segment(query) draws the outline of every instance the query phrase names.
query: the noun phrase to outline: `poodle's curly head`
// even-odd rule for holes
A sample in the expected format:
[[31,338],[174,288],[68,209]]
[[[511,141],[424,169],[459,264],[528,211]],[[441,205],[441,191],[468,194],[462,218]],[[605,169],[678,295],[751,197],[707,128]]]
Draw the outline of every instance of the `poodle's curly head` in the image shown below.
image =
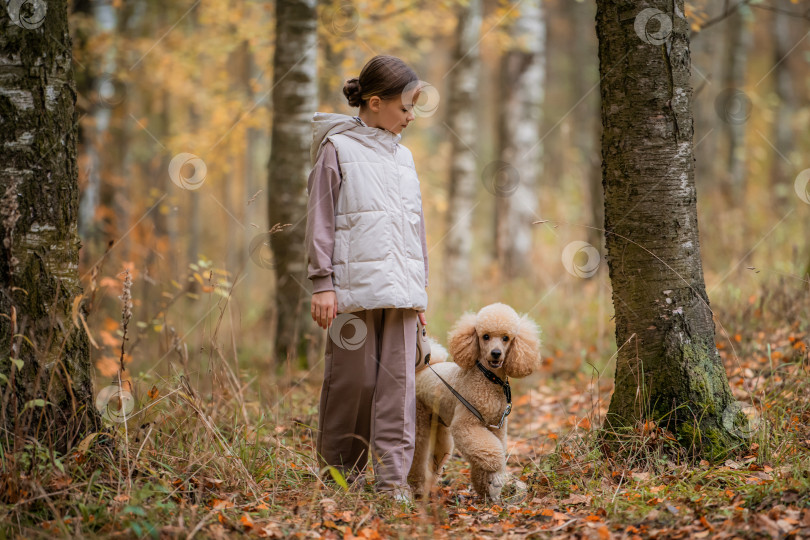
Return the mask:
[[507,376],[518,378],[531,374],[540,364],[540,330],[536,323],[526,315],[521,316],[511,307],[502,303],[495,303],[484,307],[476,313],[470,312],[463,314],[448,335],[449,351],[458,365],[464,369],[471,369],[479,360],[486,367],[497,369],[503,366]]

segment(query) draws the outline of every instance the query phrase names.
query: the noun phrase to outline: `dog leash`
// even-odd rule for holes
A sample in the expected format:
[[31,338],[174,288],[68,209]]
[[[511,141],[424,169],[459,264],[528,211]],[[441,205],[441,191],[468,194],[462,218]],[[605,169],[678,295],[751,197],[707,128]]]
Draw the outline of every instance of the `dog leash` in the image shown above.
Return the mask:
[[479,411],[460,394],[444,379],[432,367],[429,363],[429,358],[427,358],[425,363],[463,405],[486,426],[497,429],[501,428],[506,418],[510,413],[512,408],[511,397],[511,389],[508,380],[504,381],[481,364],[480,361],[476,361],[476,365],[489,381],[502,386],[507,402],[506,407],[497,426],[487,423]]

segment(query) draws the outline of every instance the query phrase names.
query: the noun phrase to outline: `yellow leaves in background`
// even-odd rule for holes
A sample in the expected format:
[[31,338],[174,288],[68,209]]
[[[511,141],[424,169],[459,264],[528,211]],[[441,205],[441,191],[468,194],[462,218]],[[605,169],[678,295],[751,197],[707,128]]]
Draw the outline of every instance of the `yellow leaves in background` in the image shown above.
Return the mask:
[[685,5],[685,16],[690,25],[691,30],[694,32],[699,32],[707,20],[709,20],[709,15],[705,10],[705,2],[701,2],[687,2]]
[[[325,65],[326,71],[337,71],[340,80],[356,76],[366,61],[376,54],[389,54],[397,56],[410,63],[415,64],[436,48],[436,41],[450,36],[455,28],[456,20],[454,9],[459,0],[441,0],[429,3],[429,8],[418,9],[411,1],[397,0],[371,0],[359,1],[349,4],[344,0],[330,0],[319,5],[319,39],[326,44],[334,58],[332,62]],[[341,93],[342,83],[339,88],[334,88],[334,92]]]
[[495,58],[499,57],[502,52],[507,49],[515,46],[515,39],[511,37],[508,31],[510,26],[520,14],[519,1],[501,0],[498,6],[490,13],[486,14],[482,23],[481,33],[482,37],[479,49],[484,60],[491,61]]
[[[135,113],[144,110],[139,100],[148,102],[153,126],[144,118],[137,118],[140,123],[133,128],[149,140],[155,139],[171,153],[179,148],[202,152],[216,146],[216,154],[201,156],[208,162],[222,165],[209,168],[209,183],[222,182],[227,174],[228,155],[242,155],[245,143],[245,133],[249,128],[264,129],[269,125],[268,107],[256,105],[258,99],[268,94],[272,83],[266,69],[272,62],[274,25],[272,3],[213,1],[195,4],[192,16],[189,12],[190,5],[171,3],[162,9],[150,11],[146,24],[154,30],[147,36],[129,38],[116,34],[114,47],[96,46],[95,56],[108,47],[125,52],[115,75],[119,80],[129,76],[131,88],[127,93],[127,109]],[[102,44],[113,38],[98,33],[94,38]],[[162,115],[172,121],[165,125],[155,122]],[[252,64],[252,72],[245,71]],[[168,126],[170,133],[162,133]]]

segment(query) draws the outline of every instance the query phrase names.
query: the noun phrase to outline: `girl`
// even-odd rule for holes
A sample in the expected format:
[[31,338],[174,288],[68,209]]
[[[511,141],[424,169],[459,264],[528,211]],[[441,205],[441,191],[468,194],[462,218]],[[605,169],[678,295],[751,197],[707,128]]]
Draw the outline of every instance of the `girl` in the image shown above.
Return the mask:
[[413,459],[415,431],[415,368],[417,315],[425,325],[424,312],[427,306],[428,262],[419,182],[410,150],[400,144],[401,132],[414,118],[413,106],[421,83],[413,70],[395,56],[375,56],[364,66],[359,77],[348,80],[342,90],[350,106],[360,108],[357,116],[320,113],[314,114],[311,156],[314,167],[308,179],[308,210],[306,236],[309,278],[313,283],[311,317],[328,332],[325,354],[325,375],[319,403],[319,427],[316,449],[321,466],[333,466],[355,485],[363,485],[369,446],[375,470],[375,489],[403,501],[411,501],[406,479]]

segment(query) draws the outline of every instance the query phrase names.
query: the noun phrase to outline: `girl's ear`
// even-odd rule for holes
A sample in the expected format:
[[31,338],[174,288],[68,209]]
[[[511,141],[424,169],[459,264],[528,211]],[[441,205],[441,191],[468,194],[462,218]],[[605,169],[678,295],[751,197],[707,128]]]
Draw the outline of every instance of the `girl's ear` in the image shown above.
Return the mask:
[[506,364],[506,374],[511,377],[517,378],[526,377],[539,367],[540,363],[540,330],[536,323],[526,315],[520,318],[517,334],[513,341]]
[[368,106],[370,110],[376,113],[380,112],[381,98],[378,96],[373,96],[369,98],[368,102]]
[[465,370],[472,368],[479,358],[480,354],[478,336],[475,328],[476,314],[471,312],[463,314],[448,334],[448,349],[456,364]]

